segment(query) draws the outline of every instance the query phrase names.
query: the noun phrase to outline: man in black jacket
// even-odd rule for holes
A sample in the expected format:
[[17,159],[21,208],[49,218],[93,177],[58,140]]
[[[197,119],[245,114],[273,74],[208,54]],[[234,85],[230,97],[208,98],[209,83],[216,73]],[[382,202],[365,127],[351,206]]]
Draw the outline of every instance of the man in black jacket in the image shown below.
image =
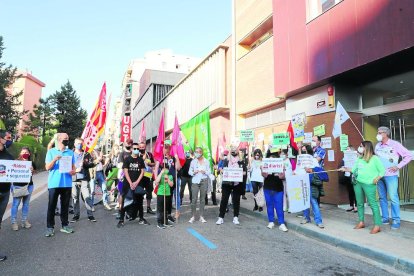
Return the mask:
[[178,175],[180,178],[181,183],[180,190],[180,201],[182,205],[183,200],[185,187],[186,185],[188,186],[190,202],[191,204],[192,198],[192,182],[191,177],[189,174],[189,170],[191,162],[193,159],[191,156],[190,152],[186,152],[186,161],[183,167],[179,170]]

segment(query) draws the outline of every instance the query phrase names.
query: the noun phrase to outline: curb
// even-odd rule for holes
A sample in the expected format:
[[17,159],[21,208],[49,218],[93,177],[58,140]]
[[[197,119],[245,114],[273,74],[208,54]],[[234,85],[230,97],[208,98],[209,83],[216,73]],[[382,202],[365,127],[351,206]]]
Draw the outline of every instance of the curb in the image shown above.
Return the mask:
[[[388,266],[390,266],[397,270],[408,273],[414,274],[414,261],[399,257],[380,250],[376,250],[365,246],[329,235],[323,233],[319,231],[315,231],[304,227],[299,225],[291,224],[288,229],[308,237],[315,238],[320,241],[358,254]],[[263,219],[264,217],[267,221],[267,215],[253,211],[244,207],[240,206],[244,213],[249,215],[255,217]]]

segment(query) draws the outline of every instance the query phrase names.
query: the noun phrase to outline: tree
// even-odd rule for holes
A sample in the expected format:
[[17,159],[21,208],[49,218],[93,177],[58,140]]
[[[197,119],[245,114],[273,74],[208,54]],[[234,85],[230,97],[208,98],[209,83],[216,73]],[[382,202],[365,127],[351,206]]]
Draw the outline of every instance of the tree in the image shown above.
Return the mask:
[[28,119],[25,123],[25,127],[24,131],[34,136],[39,136],[39,130],[41,130],[41,134],[42,142],[46,134],[50,136],[50,132],[54,130],[54,111],[49,102],[51,102],[51,98],[48,97],[45,99],[40,98],[38,106],[37,104],[34,105],[33,112],[29,114]]
[[62,86],[60,91],[56,91],[53,95],[50,96],[50,105],[53,110],[53,112],[55,119],[57,132],[63,132],[68,134],[72,142],[76,137],[78,137],[82,134],[87,116],[87,112],[82,108],[81,108],[79,95],[78,97],[69,80],[67,83]]
[[1,62],[2,57],[4,48],[3,43],[3,38],[4,37],[0,36],[0,119],[8,130],[14,131],[20,119],[27,113],[25,110],[21,111],[18,109],[21,105],[20,98],[23,94],[23,91],[19,91],[15,93],[14,91],[8,91],[8,90],[14,82],[20,76],[16,76],[17,68],[10,65],[7,66],[4,62]]

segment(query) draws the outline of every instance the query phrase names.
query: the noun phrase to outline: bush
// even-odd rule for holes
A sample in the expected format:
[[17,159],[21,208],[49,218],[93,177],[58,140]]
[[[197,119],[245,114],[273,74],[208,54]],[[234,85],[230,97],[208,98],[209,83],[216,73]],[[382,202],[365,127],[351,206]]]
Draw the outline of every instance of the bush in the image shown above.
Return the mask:
[[32,153],[32,158],[31,158],[37,170],[44,170],[45,164],[45,159],[47,151],[47,149],[40,144],[33,136],[23,136],[19,142],[14,142],[13,144],[8,150],[13,157],[17,159],[18,158],[22,148],[25,147],[29,147],[29,148]]

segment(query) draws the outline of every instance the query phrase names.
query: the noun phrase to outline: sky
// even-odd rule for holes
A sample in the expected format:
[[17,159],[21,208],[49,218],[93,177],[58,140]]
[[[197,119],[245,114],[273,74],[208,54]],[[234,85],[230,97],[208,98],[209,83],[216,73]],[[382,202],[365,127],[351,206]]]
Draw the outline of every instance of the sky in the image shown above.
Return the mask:
[[175,54],[204,58],[231,34],[231,0],[117,0],[73,0],[69,1],[57,0],[27,0],[23,1],[7,0],[0,0],[0,34],[3,38],[5,49],[1,61],[21,69],[26,69],[46,84],[41,97],[46,97],[53,93],[69,80],[80,97],[82,106],[90,114],[96,102],[102,85],[106,80],[108,96],[112,92],[112,101],[121,94],[121,82],[130,60],[136,58],[143,58],[147,51],[162,49],[172,49]]

